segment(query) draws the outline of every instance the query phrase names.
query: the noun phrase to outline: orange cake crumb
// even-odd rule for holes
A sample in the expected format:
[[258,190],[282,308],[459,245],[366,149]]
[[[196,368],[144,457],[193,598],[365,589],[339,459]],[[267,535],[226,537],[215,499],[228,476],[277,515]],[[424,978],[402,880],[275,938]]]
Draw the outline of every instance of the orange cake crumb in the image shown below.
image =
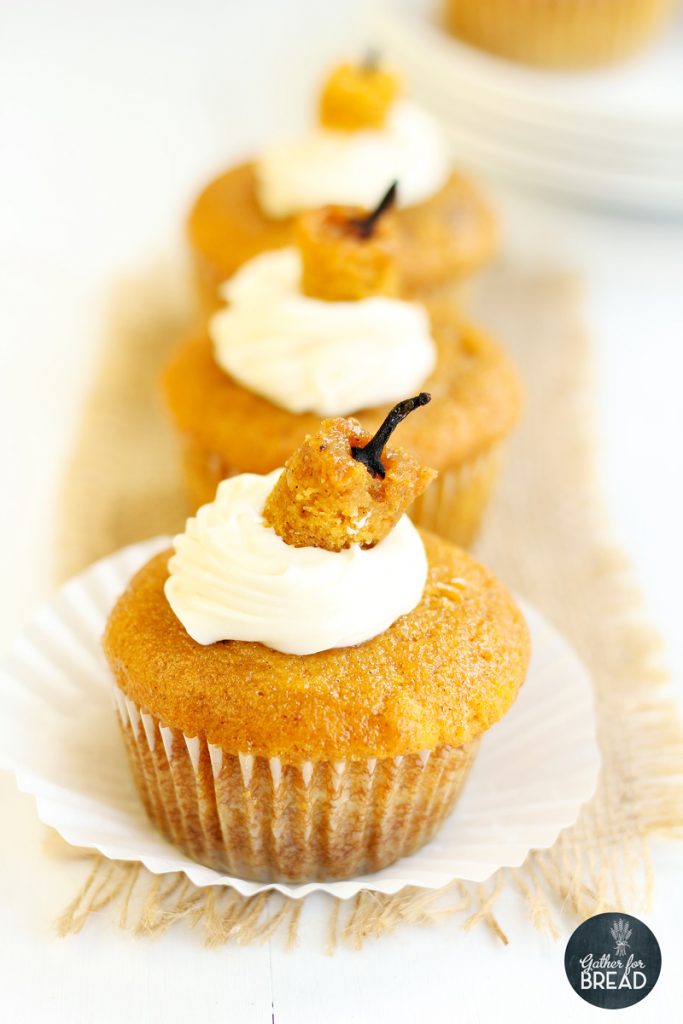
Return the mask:
[[[290,457],[264,508],[264,518],[287,543],[296,547],[314,546],[338,552],[354,543],[370,548],[387,535],[405,511],[437,475],[435,470],[423,465],[411,453],[399,448],[382,451],[386,437],[394,425],[406,414],[401,407],[407,403],[398,403],[374,438],[354,419],[333,418],[323,421],[320,431],[306,437],[303,443]],[[414,408],[425,401],[409,400]]]
[[395,75],[379,67],[372,60],[358,65],[347,63],[338,66],[331,74],[324,85],[319,102],[319,120],[324,127],[340,131],[354,131],[366,129],[381,129],[385,123],[388,111],[400,92],[400,83]]
[[302,290],[307,295],[327,301],[353,301],[376,295],[395,296],[399,291],[397,223],[393,209],[396,193],[395,183],[372,212],[361,208],[331,205],[305,213],[298,218],[295,229],[295,240],[300,252],[302,261]]

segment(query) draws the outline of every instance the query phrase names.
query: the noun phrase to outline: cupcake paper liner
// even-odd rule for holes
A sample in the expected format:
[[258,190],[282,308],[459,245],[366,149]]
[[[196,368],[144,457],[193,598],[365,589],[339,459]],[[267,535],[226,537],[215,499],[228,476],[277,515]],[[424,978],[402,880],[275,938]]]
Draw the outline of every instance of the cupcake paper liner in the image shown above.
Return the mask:
[[409,510],[410,517],[417,526],[433,532],[462,547],[468,547],[475,539],[499,474],[502,454],[502,445],[498,444],[456,467],[441,472]]
[[[394,893],[409,885],[435,890],[458,878],[483,882],[500,867],[520,865],[531,849],[551,846],[561,830],[575,822],[581,806],[594,792],[599,764],[590,678],[570,648],[533,608],[521,603],[532,635],[532,659],[527,679],[510,711],[484,735],[461,794],[431,841],[382,869],[335,882],[262,882],[202,864],[171,842],[151,822],[143,801],[169,832],[186,835],[198,853],[207,841],[223,847],[220,815],[211,816],[201,803],[214,786],[214,770],[225,787],[234,786],[238,794],[228,813],[244,812],[255,798],[276,803],[280,849],[287,840],[288,817],[299,813],[284,797],[306,794],[305,782],[333,790],[335,814],[343,818],[350,789],[364,769],[346,764],[338,774],[334,765],[294,768],[256,758],[230,758],[218,768],[219,751],[200,741],[165,732],[148,717],[141,717],[135,732],[136,754],[128,759],[112,702],[112,675],[101,649],[102,633],[110,610],[132,576],[148,559],[171,544],[166,536],[119,550],[68,582],[29,622],[0,666],[0,766],[14,770],[20,789],[35,796],[38,817],[74,846],[96,849],[111,859],[142,862],[152,873],[183,872],[197,885],[229,885],[247,897],[271,888],[298,899],[316,890],[347,899],[362,891]],[[411,773],[426,784],[439,761],[433,753],[420,769],[414,757],[404,758],[401,766],[375,765],[373,777],[392,779],[396,796]],[[349,856],[343,839],[359,827],[347,819],[345,828],[334,829],[338,862]],[[128,707],[119,710],[130,746],[134,732]],[[158,756],[137,758],[153,741]],[[396,817],[396,831],[418,827]],[[252,819],[242,817],[244,843]],[[130,770],[140,763],[137,786]],[[430,791],[444,794],[441,782]]]
[[[499,443],[455,467],[442,471],[426,490],[413,504],[409,511],[410,517],[417,526],[433,532],[462,547],[470,546],[476,535],[499,474],[503,445]],[[214,500],[219,482],[237,472],[216,453],[208,451],[190,437],[185,442],[183,449],[183,464],[186,487],[192,511]]]
[[133,775],[149,818],[171,842],[201,864],[252,880],[297,882],[341,878],[376,871],[417,850],[431,838],[453,806],[466,778],[479,743],[457,748],[445,746],[402,757],[340,761],[320,760],[286,765],[279,758],[227,753],[199,737],[190,737],[168,727],[136,705],[115,686],[115,700]]

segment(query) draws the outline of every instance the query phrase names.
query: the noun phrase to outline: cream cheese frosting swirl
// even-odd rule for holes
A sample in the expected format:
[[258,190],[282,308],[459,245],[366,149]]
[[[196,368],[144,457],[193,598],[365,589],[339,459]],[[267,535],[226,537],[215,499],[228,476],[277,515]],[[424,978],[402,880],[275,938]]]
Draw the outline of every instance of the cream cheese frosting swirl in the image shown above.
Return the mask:
[[216,363],[242,385],[292,413],[314,412],[322,417],[342,415],[391,402],[419,390],[436,363],[436,346],[431,336],[429,317],[423,306],[387,297],[371,297],[354,301],[328,302],[301,294],[301,257],[294,247],[261,254],[248,262],[221,289],[229,305],[213,316],[209,328]]
[[382,129],[354,131],[335,131],[320,127],[297,139],[281,143],[265,151],[256,164],[258,198],[263,211],[272,218],[283,218],[308,209],[330,204],[362,206],[371,209],[394,180],[399,182],[398,200],[401,205],[410,206],[431,198],[445,183],[449,174],[449,164],[441,134],[434,119],[410,100],[400,99],[393,104]]
[[357,544],[337,553],[314,547],[297,548],[286,544],[262,518],[264,504],[282,470],[278,469],[267,475],[243,474],[221,482],[215,501],[200,508],[196,516],[188,520],[184,534],[176,536],[164,592],[172,609],[192,639],[203,645],[225,640],[257,641],[275,650],[294,655],[306,655],[333,648],[360,644],[385,631],[396,619],[414,609],[420,601],[427,576],[427,558],[420,535],[405,514],[390,533],[374,547],[362,550]]

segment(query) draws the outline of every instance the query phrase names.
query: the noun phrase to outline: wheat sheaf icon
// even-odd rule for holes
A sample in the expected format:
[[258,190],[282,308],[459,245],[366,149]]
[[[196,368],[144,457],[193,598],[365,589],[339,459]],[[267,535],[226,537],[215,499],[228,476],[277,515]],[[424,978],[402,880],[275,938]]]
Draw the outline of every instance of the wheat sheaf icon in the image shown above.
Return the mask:
[[626,955],[627,947],[630,945],[628,941],[632,935],[632,931],[627,922],[620,918],[614,921],[610,931],[615,943],[615,951],[617,956],[622,955]]

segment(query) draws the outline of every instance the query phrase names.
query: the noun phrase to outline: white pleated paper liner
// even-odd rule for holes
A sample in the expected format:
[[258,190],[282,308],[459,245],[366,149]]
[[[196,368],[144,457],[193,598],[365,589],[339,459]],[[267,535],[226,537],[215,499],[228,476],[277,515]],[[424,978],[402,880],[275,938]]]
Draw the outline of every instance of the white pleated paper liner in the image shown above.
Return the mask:
[[331,883],[265,884],[229,876],[200,865],[169,844],[149,823],[132,779],[112,701],[112,678],[101,649],[101,638],[108,612],[136,569],[171,542],[162,537],[134,545],[102,560],[66,584],[31,620],[2,664],[0,679],[0,765],[14,771],[20,789],[35,796],[39,818],[75,846],[96,849],[111,859],[141,861],[153,874],[182,871],[198,886],[225,884],[248,896],[272,888],[296,899],[318,890],[346,899],[365,889],[392,894],[407,886],[437,889],[455,879],[483,881],[501,867],[521,865],[530,850],[551,846],[561,830],[575,822],[581,806],[594,792],[600,764],[590,679],[575,654],[534,609],[524,605],[532,636],[533,654],[528,678],[510,712],[485,735],[462,796],[437,836],[418,852],[374,874]]

